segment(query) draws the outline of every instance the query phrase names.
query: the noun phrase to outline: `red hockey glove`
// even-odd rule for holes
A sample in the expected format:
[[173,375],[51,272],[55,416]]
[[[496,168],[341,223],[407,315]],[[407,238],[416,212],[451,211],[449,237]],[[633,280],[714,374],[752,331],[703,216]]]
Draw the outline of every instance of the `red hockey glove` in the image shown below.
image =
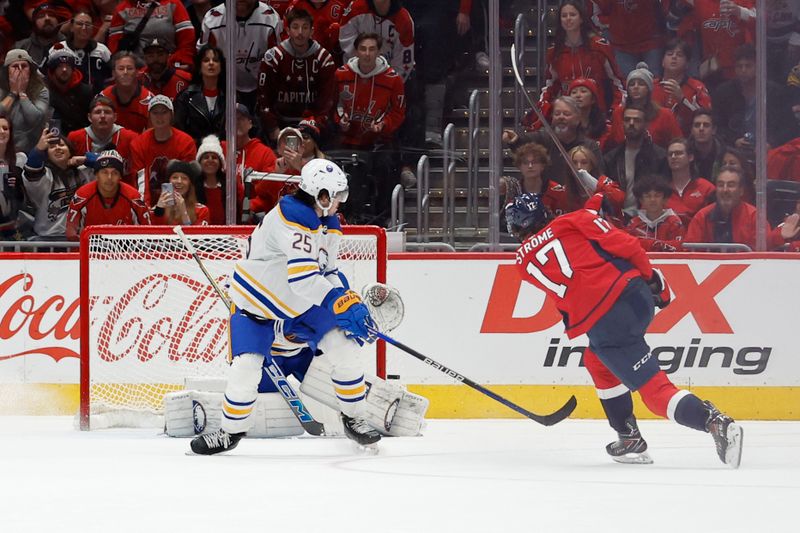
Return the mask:
[[650,289],[653,294],[653,299],[654,305],[660,309],[665,308],[671,302],[671,291],[662,273],[657,269],[653,267],[653,273],[651,277],[647,282]]

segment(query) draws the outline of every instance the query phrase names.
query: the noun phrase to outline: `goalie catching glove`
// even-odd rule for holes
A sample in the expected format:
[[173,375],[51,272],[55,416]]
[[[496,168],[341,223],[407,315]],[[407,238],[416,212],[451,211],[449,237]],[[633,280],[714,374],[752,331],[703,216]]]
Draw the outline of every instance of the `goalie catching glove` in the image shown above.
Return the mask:
[[328,294],[323,302],[323,306],[328,308],[333,312],[338,327],[344,330],[349,338],[353,339],[361,345],[365,342],[370,343],[375,340],[375,335],[369,330],[374,330],[376,326],[370,315],[369,309],[363,303],[360,296],[353,290],[334,289]]
[[653,295],[653,299],[654,305],[660,309],[665,308],[671,302],[671,291],[662,273],[657,269],[653,267],[653,273],[647,283]]

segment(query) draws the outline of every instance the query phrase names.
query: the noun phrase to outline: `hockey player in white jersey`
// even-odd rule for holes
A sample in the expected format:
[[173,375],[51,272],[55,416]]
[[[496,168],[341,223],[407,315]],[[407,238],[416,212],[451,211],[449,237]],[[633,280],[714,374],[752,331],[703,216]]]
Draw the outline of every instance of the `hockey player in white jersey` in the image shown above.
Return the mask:
[[[229,293],[233,304],[230,319],[230,345],[232,361],[223,402],[221,428],[215,432],[192,439],[191,448],[197,454],[212,454],[232,449],[249,429],[251,413],[256,402],[265,357],[272,357],[276,338],[306,344],[310,349],[299,353],[322,351],[332,364],[331,376],[346,436],[362,445],[375,444],[382,436],[364,421],[366,389],[364,374],[356,356],[361,345],[375,341],[370,331],[375,326],[368,310],[357,293],[348,289],[338,271],[335,262],[342,233],[336,213],[339,205],[347,200],[348,188],[346,175],[334,162],[314,158],[302,168],[299,190],[294,195],[283,197],[276,208],[269,212],[251,235],[246,256],[235,265]],[[275,361],[287,375],[294,373],[301,362],[289,357],[275,357]]]

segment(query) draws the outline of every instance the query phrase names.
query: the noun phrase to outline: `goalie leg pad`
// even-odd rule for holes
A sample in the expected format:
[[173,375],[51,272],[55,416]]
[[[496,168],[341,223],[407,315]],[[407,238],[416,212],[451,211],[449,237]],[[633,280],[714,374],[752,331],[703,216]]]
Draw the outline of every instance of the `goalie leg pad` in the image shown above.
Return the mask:
[[[424,426],[424,416],[430,403],[426,398],[409,392],[399,383],[387,382],[375,376],[366,375],[368,387],[363,416],[370,425],[385,435],[400,436],[418,436]],[[300,392],[338,412],[339,406],[331,379],[332,366],[325,355],[314,358],[300,387]]]
[[[172,437],[190,437],[215,431],[220,427],[224,394],[219,392],[208,392],[192,390],[185,390],[167,394],[164,399],[165,411],[165,433]],[[283,399],[278,393],[259,394],[250,417],[252,424],[248,432],[248,437],[263,438],[270,438],[302,435],[304,430]]]

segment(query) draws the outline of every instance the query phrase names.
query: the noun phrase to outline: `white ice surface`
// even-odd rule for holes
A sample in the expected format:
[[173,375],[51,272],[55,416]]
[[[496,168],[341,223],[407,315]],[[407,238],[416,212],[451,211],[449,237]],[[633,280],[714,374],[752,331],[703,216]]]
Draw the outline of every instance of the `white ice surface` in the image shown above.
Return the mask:
[[188,440],[163,437],[152,430],[108,430],[85,433],[74,430],[70,417],[0,417],[0,533],[34,532],[318,532],[375,533],[402,532],[642,532],[800,532],[800,423],[745,422],[743,466],[733,471],[718,461],[711,437],[661,420],[640,423],[655,465],[619,465],[610,461],[603,448],[613,435],[604,421],[566,421],[549,429],[528,421],[430,421],[424,437],[383,439],[378,456],[359,455],[348,440],[307,437],[281,440],[245,440],[230,454],[212,457],[187,456]]

